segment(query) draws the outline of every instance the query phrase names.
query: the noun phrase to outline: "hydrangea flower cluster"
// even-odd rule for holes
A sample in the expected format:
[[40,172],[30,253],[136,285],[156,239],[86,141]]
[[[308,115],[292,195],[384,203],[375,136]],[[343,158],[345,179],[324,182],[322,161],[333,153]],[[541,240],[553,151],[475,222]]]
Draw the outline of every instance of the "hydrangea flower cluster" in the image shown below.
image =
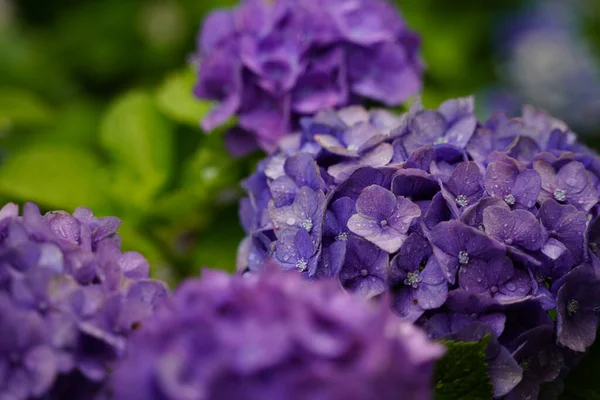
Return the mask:
[[419,57],[419,37],[409,30],[393,5],[384,0],[242,0],[241,4],[232,10],[217,10],[207,17],[200,34],[195,59],[199,66],[199,77],[195,90],[196,97],[219,102],[202,122],[203,129],[209,131],[221,125],[234,115],[238,117],[239,128],[232,130],[229,136],[230,148],[235,153],[244,153],[256,143],[266,151],[275,149],[277,139],[294,128],[301,115],[313,115],[322,109],[344,106],[365,97],[391,106],[399,104],[420,90],[422,66]]
[[88,208],[78,208],[72,215],[60,210],[42,215],[34,203],[25,204],[21,217],[17,205],[9,203],[0,210],[0,351],[0,391],[6,399],[52,398],[91,399],[101,385],[113,363],[124,354],[126,338],[153,310],[167,295],[167,288],[163,283],[148,279],[149,269],[147,261],[137,252],[120,252],[120,240],[116,232],[121,221],[114,217],[96,218]]
[[330,399],[334,400],[389,399],[425,400],[432,398],[431,380],[434,362],[445,352],[443,346],[431,342],[419,329],[397,317],[387,306],[364,301],[360,296],[349,296],[334,282],[321,281],[315,284],[307,282],[296,273],[277,271],[245,277],[205,269],[200,279],[192,279],[182,284],[168,301],[132,336],[129,354],[115,372],[112,386],[115,400],[153,399]]
[[445,101],[437,110],[424,109],[417,100],[407,113],[398,117],[383,110],[367,111],[359,106],[324,112],[303,120],[301,133],[284,138],[278,151],[260,163],[255,174],[243,183],[249,195],[240,202],[240,216],[248,235],[239,247],[238,266],[241,271],[259,271],[268,259],[285,269],[297,269],[309,278],[337,278],[343,287],[371,298],[390,292],[398,315],[425,328],[431,337],[473,340],[491,334],[488,363],[496,397],[509,394],[508,398],[536,398],[541,384],[556,379],[574,353],[585,351],[595,339],[600,303],[598,189],[600,178],[600,159],[581,144],[563,123],[528,106],[518,119],[499,112],[482,124],[474,117],[472,97]]

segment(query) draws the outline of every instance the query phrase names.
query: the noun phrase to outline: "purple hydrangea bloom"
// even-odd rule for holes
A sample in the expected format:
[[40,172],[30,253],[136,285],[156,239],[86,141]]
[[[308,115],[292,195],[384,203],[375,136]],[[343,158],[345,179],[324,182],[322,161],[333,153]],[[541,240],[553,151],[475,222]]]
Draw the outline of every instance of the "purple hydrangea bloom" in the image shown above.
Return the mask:
[[433,145],[437,152],[443,154],[450,154],[461,151],[465,148],[475,131],[477,121],[474,112],[474,101],[473,97],[449,100],[440,105],[437,111],[424,109],[419,100],[414,103],[406,117],[406,122],[399,132],[402,136],[401,143],[407,155],[411,154],[416,150],[426,145]]
[[425,400],[431,398],[430,380],[434,361],[444,353],[443,346],[430,342],[424,333],[410,324],[401,320],[382,303],[369,303],[359,296],[350,296],[342,291],[335,282],[323,281],[312,283],[299,278],[298,274],[277,272],[241,277],[204,269],[201,278],[185,282],[164,306],[135,333],[127,356],[115,373],[113,383],[115,400],[136,398],[153,399],[207,398],[214,399],[363,399],[368,398]]
[[[320,110],[345,106],[365,97],[390,106],[398,105],[420,90],[422,67],[419,55],[420,43],[418,36],[410,31],[394,6],[383,0],[328,0],[321,2],[314,0],[244,0],[234,9],[215,11],[207,17],[200,33],[195,61],[200,64],[195,94],[200,98],[218,102],[201,124],[205,130],[213,130],[234,115],[238,117],[239,127],[231,131],[228,138],[233,152],[240,153],[252,150],[255,146],[247,140],[250,134],[262,149],[269,151],[276,149],[276,140],[297,127],[301,116],[315,114]],[[355,132],[342,135],[323,134],[319,140],[331,147],[354,152],[369,139],[358,126]],[[448,107],[443,112],[451,126],[463,126],[469,108],[467,104],[459,109]]]
[[558,343],[563,345],[575,351],[583,352],[594,342],[598,323],[598,310],[600,310],[600,283],[595,272],[591,266],[583,265],[574,269],[561,279],[555,283],[554,288],[557,298],[557,333]]
[[480,200],[484,193],[483,177],[479,168],[475,162],[469,161],[458,164],[452,171],[444,185],[441,185],[442,193],[454,215],[458,217],[464,209],[468,206],[476,203]]
[[560,203],[570,204],[583,211],[587,212],[598,203],[598,192],[593,178],[582,163],[577,161],[572,161],[560,166],[554,166],[545,160],[540,159],[534,162],[534,167],[541,176],[541,186],[542,190],[539,195],[540,199],[553,199]]
[[536,202],[541,189],[541,179],[539,173],[533,169],[528,169],[521,163],[509,157],[504,157],[488,164],[485,177],[485,187],[487,192],[492,196],[503,199],[509,206],[529,209],[533,207]]
[[416,321],[426,310],[435,309],[443,305],[447,298],[448,288],[445,277],[436,259],[433,254],[430,246],[424,237],[417,233],[412,233],[407,239],[404,246],[391,262],[388,278],[388,283],[391,287],[395,298],[395,308],[401,316],[412,322]]
[[547,325],[541,325],[525,332],[518,337],[513,354],[514,359],[518,362],[523,371],[523,377],[521,381],[507,397],[507,400],[533,399],[538,398],[541,384],[554,381],[559,375],[564,363],[564,359],[559,347],[556,345],[552,327]]
[[128,335],[141,324],[168,295],[165,283],[148,279],[149,265],[140,253],[120,251],[120,239],[116,231],[121,222],[113,217],[97,218],[87,208],[78,208],[72,215],[63,211],[56,211],[41,215],[36,204],[26,203],[21,217],[17,205],[7,204],[0,212],[0,329],[3,339],[0,348],[0,391],[11,399],[43,398],[47,395],[53,398],[91,398],[101,387],[114,363],[125,354]]
[[394,253],[400,249],[412,222],[420,216],[420,209],[415,204],[403,197],[396,197],[392,192],[377,185],[372,185],[363,189],[356,202],[357,213],[351,216],[347,223],[348,229],[353,233],[366,239],[388,253]]
[[[502,377],[502,366],[492,372],[496,394],[536,393],[540,385],[556,378],[572,367],[576,358],[566,355],[587,350],[594,340],[591,328],[600,310],[593,295],[581,295],[579,289],[599,285],[600,225],[599,221],[600,157],[577,141],[576,135],[558,120],[527,106],[519,119],[498,112],[485,122],[473,122],[472,98],[447,101],[436,110],[425,110],[418,101],[407,113],[397,116],[383,110],[370,111],[354,106],[337,111],[328,110],[303,120],[301,131],[280,141],[280,149],[259,165],[256,173],[245,184],[249,197],[240,203],[241,214],[248,213],[251,223],[244,223],[248,237],[239,248],[239,271],[256,273],[270,260],[288,270],[294,264],[308,279],[335,278],[344,289],[368,296],[392,298],[395,311],[402,318],[425,328],[433,339],[462,332],[459,337],[475,337],[482,329],[468,328],[473,322],[487,327],[497,340],[489,352],[502,355],[500,366],[519,361],[539,353],[566,360],[555,365],[539,359],[534,369]],[[540,340],[540,347],[533,346],[531,329],[548,325]],[[291,249],[290,237],[298,232],[305,238]],[[297,222],[310,217],[311,229],[302,229]],[[281,260],[281,248],[288,250],[291,263]],[[304,193],[313,193],[307,206]],[[588,271],[585,279],[581,279],[579,270]],[[522,322],[529,319],[539,323],[532,325]],[[294,219],[294,223],[284,224],[286,218]],[[301,254],[307,264],[297,262]]]

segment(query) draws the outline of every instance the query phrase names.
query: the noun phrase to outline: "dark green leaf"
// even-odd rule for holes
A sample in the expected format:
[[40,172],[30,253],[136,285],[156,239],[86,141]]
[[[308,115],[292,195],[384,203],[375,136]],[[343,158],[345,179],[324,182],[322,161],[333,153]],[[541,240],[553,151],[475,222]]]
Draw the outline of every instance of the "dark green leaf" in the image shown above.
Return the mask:
[[584,357],[580,364],[571,371],[565,380],[565,388],[559,399],[564,400],[595,400],[600,399],[600,379],[598,379],[598,373],[600,370],[600,343],[596,342]]
[[447,347],[447,352],[441,360],[436,364],[435,379],[435,398],[439,400],[483,400],[492,398],[492,385],[489,378],[487,364],[485,361],[485,350],[489,341],[489,336],[478,342],[463,342],[445,341],[441,342]]

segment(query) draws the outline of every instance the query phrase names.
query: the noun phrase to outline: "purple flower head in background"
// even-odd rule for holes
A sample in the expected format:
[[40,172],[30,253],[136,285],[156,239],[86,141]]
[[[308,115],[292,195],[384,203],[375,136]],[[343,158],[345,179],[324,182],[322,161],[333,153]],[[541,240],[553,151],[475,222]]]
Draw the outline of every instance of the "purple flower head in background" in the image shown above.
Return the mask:
[[[493,50],[498,57],[499,69],[498,77],[502,81],[501,86],[492,89],[493,94],[499,101],[487,101],[495,104],[495,108],[518,110],[521,103],[531,103],[542,107],[568,123],[582,134],[593,134],[600,122],[600,65],[596,56],[592,42],[583,29],[589,16],[589,1],[573,2],[557,0],[535,2],[527,2],[508,15],[503,15],[495,33],[497,43]],[[547,68],[548,65],[560,65],[560,68]]]
[[[370,298],[392,298],[394,310],[401,318],[426,328],[432,339],[452,335],[475,338],[487,328],[496,338],[489,343],[490,372],[497,396],[514,393],[537,393],[539,386],[560,376],[574,364],[573,352],[583,352],[593,343],[599,309],[593,294],[583,294],[579,289],[600,286],[600,278],[589,270],[600,251],[600,229],[597,220],[600,158],[577,141],[576,136],[561,122],[540,111],[525,106],[522,117],[512,118],[499,112],[483,123],[473,120],[472,98],[447,101],[436,110],[425,110],[418,101],[403,115],[353,106],[337,111],[328,110],[302,120],[302,130],[280,141],[280,149],[267,158],[245,184],[249,197],[241,201],[240,212],[252,216],[253,224],[244,223],[249,237],[239,246],[238,269],[251,275],[263,270],[264,262],[273,262],[282,268],[299,270],[307,279],[334,278],[344,288]],[[547,326],[534,347],[532,328]],[[537,355],[530,370],[517,365]],[[531,326],[527,319],[540,322]]]
[[102,385],[114,363],[125,354],[128,335],[142,323],[168,295],[165,283],[148,279],[149,265],[140,253],[120,251],[120,239],[116,232],[121,222],[114,217],[96,218],[87,208],[78,208],[72,215],[63,211],[56,211],[41,215],[38,207],[32,203],[26,203],[21,217],[17,205],[7,204],[0,212],[0,329],[2,340],[0,347],[0,392],[14,399],[50,396],[54,398],[92,398]]
[[323,399],[356,400],[369,398],[418,400],[432,398],[430,381],[434,363],[444,352],[443,346],[430,342],[419,329],[401,320],[383,303],[368,302],[361,297],[347,294],[333,281],[307,282],[293,272],[284,273],[277,271],[242,277],[204,269],[201,278],[185,282],[164,306],[135,333],[127,356],[115,373],[113,381],[114,400],[137,398],[154,399],[208,398],[213,399]]
[[[231,150],[239,154],[253,150],[252,141],[266,151],[275,150],[277,139],[297,128],[300,116],[315,114],[324,109],[341,107],[365,98],[377,101],[389,106],[398,105],[420,90],[422,67],[419,56],[420,41],[417,35],[410,31],[394,6],[383,0],[274,0],[243,0],[234,9],[214,11],[207,17],[200,32],[195,60],[199,65],[198,80],[194,91],[197,97],[218,102],[202,122],[203,129],[209,131],[223,124],[232,116],[237,116],[239,128],[231,131],[229,135]],[[351,152],[362,143],[354,141],[356,133],[329,142],[332,147],[343,143]],[[464,112],[460,109],[446,112],[453,119],[448,123],[457,123]]]

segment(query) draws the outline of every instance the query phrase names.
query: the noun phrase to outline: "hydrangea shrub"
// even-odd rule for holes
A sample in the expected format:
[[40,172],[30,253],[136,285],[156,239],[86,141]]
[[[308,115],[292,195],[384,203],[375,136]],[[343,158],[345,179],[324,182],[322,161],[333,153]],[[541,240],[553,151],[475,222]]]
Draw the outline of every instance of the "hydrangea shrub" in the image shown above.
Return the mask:
[[243,183],[249,196],[240,202],[240,216],[248,235],[240,246],[238,261],[240,271],[259,272],[267,260],[279,264],[281,268],[298,270],[309,279],[334,278],[345,288],[370,298],[390,294],[395,311],[403,318],[424,327],[432,338],[471,341],[490,336],[486,358],[496,397],[536,398],[542,384],[554,380],[594,343],[600,307],[598,193],[600,158],[581,144],[564,123],[528,106],[517,119],[498,112],[484,122],[476,121],[472,97],[445,101],[437,110],[424,109],[417,100],[404,116],[353,106],[337,111],[327,110],[301,121],[302,130],[283,139],[278,150],[258,165],[256,172]]
[[34,203],[25,204],[22,217],[16,204],[9,203],[0,210],[0,369],[0,397],[13,400],[44,398],[91,399],[100,390],[111,368],[125,353],[128,335],[140,325],[168,295],[165,283],[149,279],[149,265],[141,254],[134,252],[121,252],[117,230],[121,221],[114,217],[96,218],[88,208],[78,208],[72,215],[63,211],[50,212],[42,216]]
[[240,128],[232,130],[229,136],[230,147],[234,153],[242,153],[252,149],[253,143],[268,151],[275,149],[277,139],[296,126],[300,116],[312,115],[325,108],[338,107],[354,103],[363,98],[375,100],[390,106],[399,104],[420,91],[422,66],[419,57],[420,42],[418,36],[410,31],[394,6],[384,0],[274,0],[244,0],[232,10],[217,10],[210,14],[204,22],[198,41],[198,51],[194,58],[199,65],[198,80],[195,90],[196,97],[216,101],[216,105],[202,122],[203,129],[209,131],[221,125],[235,115]]
[[245,277],[204,269],[202,278],[185,281],[165,305],[156,312],[132,337],[129,354],[116,371],[113,380],[114,400],[149,399],[330,399],[334,400],[389,399],[426,400],[432,397],[431,377],[434,363],[444,352],[444,346],[429,341],[426,335],[411,324],[403,321],[384,305],[366,302],[359,296],[349,296],[334,282],[309,283],[294,273],[277,272]]

